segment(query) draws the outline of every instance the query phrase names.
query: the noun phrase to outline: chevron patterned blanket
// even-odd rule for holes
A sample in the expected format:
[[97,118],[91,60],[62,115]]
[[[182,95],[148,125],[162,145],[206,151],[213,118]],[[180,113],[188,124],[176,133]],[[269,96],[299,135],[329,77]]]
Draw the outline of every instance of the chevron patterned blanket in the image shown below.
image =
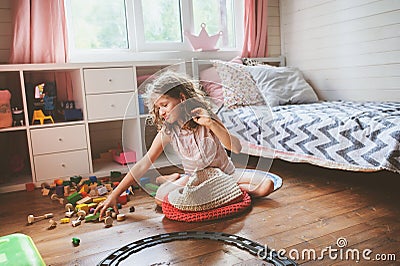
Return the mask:
[[400,102],[361,102],[332,101],[309,104],[287,105],[270,108],[266,106],[246,106],[231,110],[222,108],[217,114],[229,130],[240,138],[243,145],[243,152],[252,155],[270,158],[277,158],[293,162],[305,162],[324,167],[356,171],[370,171],[387,170],[400,173]]

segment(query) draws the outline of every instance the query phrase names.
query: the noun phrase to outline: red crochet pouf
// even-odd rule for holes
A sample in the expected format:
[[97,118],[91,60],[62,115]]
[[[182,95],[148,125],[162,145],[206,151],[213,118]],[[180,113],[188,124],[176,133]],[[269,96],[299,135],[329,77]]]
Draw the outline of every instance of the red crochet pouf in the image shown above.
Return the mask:
[[234,201],[234,203],[222,206],[217,208],[204,211],[183,211],[176,208],[168,202],[168,197],[165,198],[162,204],[162,210],[165,216],[169,219],[177,221],[190,222],[196,222],[212,220],[223,218],[237,214],[243,212],[251,206],[251,197],[247,192],[243,191],[242,199],[238,202]]

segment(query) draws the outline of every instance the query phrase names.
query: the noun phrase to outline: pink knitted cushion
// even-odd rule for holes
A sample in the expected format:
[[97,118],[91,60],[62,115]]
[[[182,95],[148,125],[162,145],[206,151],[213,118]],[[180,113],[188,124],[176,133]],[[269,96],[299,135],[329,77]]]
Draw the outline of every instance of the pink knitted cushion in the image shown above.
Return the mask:
[[204,211],[183,211],[176,208],[168,202],[168,197],[165,198],[162,204],[162,209],[165,216],[169,219],[177,221],[190,222],[198,222],[202,221],[213,220],[228,217],[243,212],[248,209],[251,205],[251,199],[250,195],[246,192],[242,190],[243,194],[240,199],[235,199],[231,203],[217,208]]

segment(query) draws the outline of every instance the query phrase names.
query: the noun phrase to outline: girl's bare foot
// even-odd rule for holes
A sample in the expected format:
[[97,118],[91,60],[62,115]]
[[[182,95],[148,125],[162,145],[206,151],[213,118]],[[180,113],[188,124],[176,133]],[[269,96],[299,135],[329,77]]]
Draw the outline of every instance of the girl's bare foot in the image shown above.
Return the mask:
[[156,183],[158,184],[162,184],[168,181],[168,182],[172,182],[176,180],[180,177],[180,174],[178,173],[172,173],[174,174],[160,176],[156,178]]

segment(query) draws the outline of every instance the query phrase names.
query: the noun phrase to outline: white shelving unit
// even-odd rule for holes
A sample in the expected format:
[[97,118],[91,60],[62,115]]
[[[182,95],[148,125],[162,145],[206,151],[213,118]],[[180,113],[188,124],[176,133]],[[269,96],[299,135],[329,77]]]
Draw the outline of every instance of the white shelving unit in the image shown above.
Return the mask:
[[[130,165],[122,165],[112,160],[110,150],[121,148],[135,152],[137,160],[141,159],[147,150],[145,140],[151,141],[151,136],[146,134],[146,121],[148,114],[140,112],[138,96],[144,91],[140,85],[144,80],[160,70],[168,68],[186,72],[185,63],[181,60],[107,63],[73,64],[36,64],[0,65],[0,89],[7,89],[12,93],[11,106],[23,108],[24,125],[0,129],[0,149],[2,153],[0,163],[0,193],[26,189],[24,184],[32,182],[39,186],[43,182],[51,182],[58,178],[68,179],[72,176],[77,175],[85,176],[95,175],[99,177],[108,176],[111,171],[127,172]],[[34,87],[43,82],[55,82],[57,94],[56,101],[74,100],[76,108],[81,109],[84,117],[77,121],[66,121],[62,116],[53,113],[54,123],[32,124],[32,115],[34,107]],[[153,165],[153,169],[179,163],[179,159],[168,152],[162,155]]]

